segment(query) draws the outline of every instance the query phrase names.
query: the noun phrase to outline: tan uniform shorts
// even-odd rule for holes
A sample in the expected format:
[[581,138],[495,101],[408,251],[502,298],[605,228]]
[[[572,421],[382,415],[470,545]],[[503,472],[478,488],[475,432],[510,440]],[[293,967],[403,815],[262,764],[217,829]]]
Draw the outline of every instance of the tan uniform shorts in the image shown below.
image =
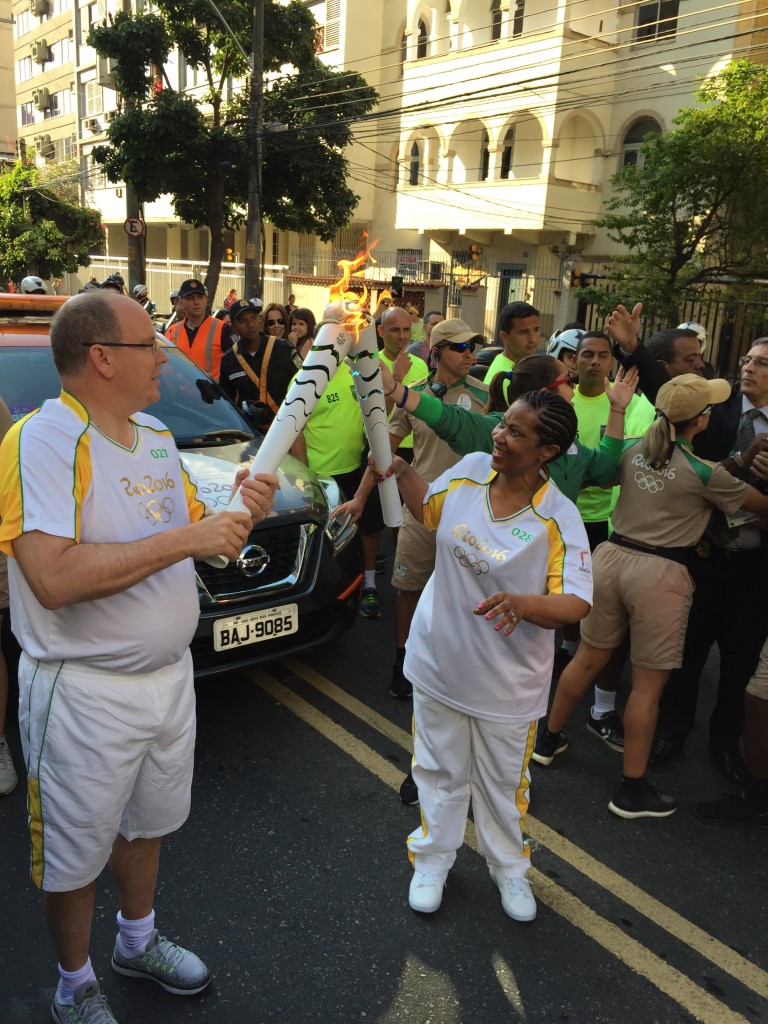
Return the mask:
[[687,568],[680,563],[656,555],[630,550],[609,541],[598,546],[593,555],[594,596],[591,612],[581,623],[581,637],[585,642],[598,649],[613,649],[619,647],[629,632],[632,665],[653,670],[669,670],[680,667],[694,587]]
[[746,687],[746,692],[757,698],[768,701],[768,639],[763,647],[760,658],[759,663],[754,675]]
[[413,517],[406,508],[403,524],[399,529],[392,579],[392,584],[395,589],[407,591],[422,591],[434,570],[436,552],[436,533],[426,528]]

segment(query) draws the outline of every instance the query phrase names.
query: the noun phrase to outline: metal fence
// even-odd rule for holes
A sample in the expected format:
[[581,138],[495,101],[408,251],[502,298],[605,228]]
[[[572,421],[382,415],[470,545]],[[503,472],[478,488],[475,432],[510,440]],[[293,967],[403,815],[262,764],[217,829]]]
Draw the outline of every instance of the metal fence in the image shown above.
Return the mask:
[[[147,259],[145,263],[147,285],[150,298],[154,301],[161,313],[170,313],[170,292],[177,289],[183,281],[192,278],[204,280],[208,262],[195,261],[165,260]],[[82,270],[77,274],[64,274],[62,294],[76,294],[92,275],[101,281],[111,274],[118,272],[128,281],[128,258],[93,256],[89,267]],[[286,267],[282,265],[264,265],[262,297],[266,305],[272,302],[284,303],[288,294],[288,286],[285,280]],[[227,263],[222,265],[216,296],[217,305],[221,305],[228,291],[234,287],[238,297],[243,297],[245,265],[241,263]]]

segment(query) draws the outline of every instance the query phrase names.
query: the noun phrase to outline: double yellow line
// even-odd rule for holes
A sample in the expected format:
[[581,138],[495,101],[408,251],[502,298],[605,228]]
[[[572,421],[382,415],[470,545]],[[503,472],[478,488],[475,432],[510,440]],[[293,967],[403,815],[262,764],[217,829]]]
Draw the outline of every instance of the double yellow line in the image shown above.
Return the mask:
[[[677,1003],[702,1024],[749,1024],[748,1019],[734,1011],[678,970],[533,867],[529,873],[538,899]],[[768,973],[636,886],[529,814],[525,820],[529,836],[583,874],[721,970],[763,1000],[768,996]],[[255,669],[248,674],[258,686],[392,789],[398,791],[403,778],[402,771],[264,670]],[[282,663],[295,675],[407,752],[411,752],[411,735],[297,659],[287,659]],[[479,853],[474,827],[468,822],[465,843]]]

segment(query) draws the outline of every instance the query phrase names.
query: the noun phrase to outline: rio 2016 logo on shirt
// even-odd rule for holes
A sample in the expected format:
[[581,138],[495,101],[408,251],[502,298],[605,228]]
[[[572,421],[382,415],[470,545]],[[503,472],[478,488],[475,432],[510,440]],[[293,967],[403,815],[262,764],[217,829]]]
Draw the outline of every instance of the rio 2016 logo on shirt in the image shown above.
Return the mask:
[[470,569],[477,575],[485,574],[489,572],[489,565],[485,560],[481,560],[473,553],[467,553],[463,547],[457,546],[453,550],[454,555],[459,561],[462,566]]
[[479,538],[472,534],[466,523],[460,523],[451,531],[452,535],[456,537],[465,543],[498,562],[505,562],[508,554],[508,550],[493,548],[485,537]]

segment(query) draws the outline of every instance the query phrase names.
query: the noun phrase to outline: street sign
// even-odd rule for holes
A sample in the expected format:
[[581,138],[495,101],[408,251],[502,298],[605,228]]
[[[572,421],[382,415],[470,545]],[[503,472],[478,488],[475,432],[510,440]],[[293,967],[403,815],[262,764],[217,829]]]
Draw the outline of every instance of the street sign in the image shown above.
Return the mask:
[[145,224],[140,218],[130,217],[124,221],[124,231],[131,237],[137,238],[142,236],[145,231]]

